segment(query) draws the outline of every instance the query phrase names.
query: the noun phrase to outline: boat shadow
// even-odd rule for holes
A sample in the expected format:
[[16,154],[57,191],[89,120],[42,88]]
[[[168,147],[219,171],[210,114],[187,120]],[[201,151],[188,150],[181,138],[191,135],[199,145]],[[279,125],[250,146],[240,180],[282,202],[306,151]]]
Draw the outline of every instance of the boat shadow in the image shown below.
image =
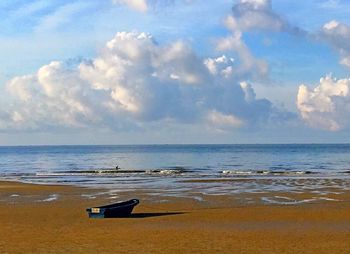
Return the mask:
[[132,213],[132,214],[127,217],[129,218],[148,218],[153,217],[168,216],[184,214],[184,212],[159,212],[155,213]]

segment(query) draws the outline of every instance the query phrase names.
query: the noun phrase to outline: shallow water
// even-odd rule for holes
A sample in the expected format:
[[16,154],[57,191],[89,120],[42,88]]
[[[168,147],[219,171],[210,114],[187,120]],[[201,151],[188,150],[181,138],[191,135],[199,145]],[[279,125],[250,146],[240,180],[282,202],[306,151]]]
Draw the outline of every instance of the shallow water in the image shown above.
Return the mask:
[[[200,193],[214,195],[245,192],[250,193],[278,191],[301,192],[307,190],[324,191],[325,187],[340,190],[350,189],[350,145],[346,144],[320,145],[295,145],[146,145],[124,146],[45,146],[23,147],[0,147],[0,178],[35,183],[59,183],[98,187],[122,191],[138,190],[142,189],[160,195],[180,195],[184,193]],[[114,169],[118,165],[120,169]]]

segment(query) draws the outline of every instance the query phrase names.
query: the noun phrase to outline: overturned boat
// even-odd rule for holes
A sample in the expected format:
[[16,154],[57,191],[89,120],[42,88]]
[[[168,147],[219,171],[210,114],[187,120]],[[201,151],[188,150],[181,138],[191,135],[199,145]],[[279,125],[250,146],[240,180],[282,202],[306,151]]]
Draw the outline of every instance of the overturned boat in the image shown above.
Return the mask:
[[139,200],[137,199],[131,199],[131,200],[119,202],[103,206],[88,208],[85,210],[88,212],[89,218],[111,218],[126,217],[130,216],[134,207],[138,204],[139,204]]

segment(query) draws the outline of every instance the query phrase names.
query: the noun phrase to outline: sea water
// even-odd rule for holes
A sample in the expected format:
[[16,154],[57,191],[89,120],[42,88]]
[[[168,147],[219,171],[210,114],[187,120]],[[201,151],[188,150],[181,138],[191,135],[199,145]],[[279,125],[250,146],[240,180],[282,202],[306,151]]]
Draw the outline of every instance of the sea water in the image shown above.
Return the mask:
[[[187,192],[193,192],[216,195],[226,193],[278,191],[300,191],[300,189],[312,189],[317,191],[318,187],[339,187],[345,189],[350,188],[349,182],[350,174],[350,144],[290,144],[286,145],[128,145],[106,146],[36,146],[0,147],[0,179],[43,184],[66,184],[105,188],[116,191],[146,190],[157,194],[176,195]],[[245,181],[235,181],[241,179]]]

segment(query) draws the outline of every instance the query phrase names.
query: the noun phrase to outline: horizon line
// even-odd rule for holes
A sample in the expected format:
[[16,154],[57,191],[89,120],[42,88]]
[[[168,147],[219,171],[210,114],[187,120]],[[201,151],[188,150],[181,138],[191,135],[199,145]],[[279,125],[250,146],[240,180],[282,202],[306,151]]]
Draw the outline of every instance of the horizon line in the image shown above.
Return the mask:
[[305,143],[141,143],[129,144],[125,143],[121,144],[39,144],[17,145],[0,145],[0,147],[57,147],[61,146],[70,147],[76,147],[81,146],[79,147],[90,146],[145,146],[189,146],[193,145],[202,146],[227,146],[250,145],[350,145],[350,143],[348,142],[341,143],[337,142],[307,142]]

